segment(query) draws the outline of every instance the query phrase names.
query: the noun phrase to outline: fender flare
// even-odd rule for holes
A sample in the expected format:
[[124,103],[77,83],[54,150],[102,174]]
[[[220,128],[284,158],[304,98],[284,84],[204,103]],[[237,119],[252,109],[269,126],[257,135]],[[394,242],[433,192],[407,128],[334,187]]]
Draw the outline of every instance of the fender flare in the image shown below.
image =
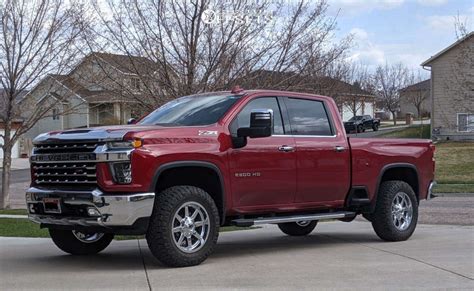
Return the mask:
[[420,184],[419,186],[420,181],[419,172],[417,168],[414,164],[408,163],[392,163],[386,165],[381,169],[377,178],[377,182],[373,198],[371,204],[371,211],[372,213],[375,209],[379,189],[381,184],[382,178],[385,173],[386,172],[391,169],[398,168],[409,168],[415,171],[417,182],[417,189],[413,189],[418,196],[419,194],[419,190]]
[[220,182],[221,196],[222,202],[221,211],[222,215],[221,219],[221,223],[225,222],[226,204],[226,197],[225,186],[223,177],[222,172],[218,166],[211,162],[188,160],[183,161],[179,161],[166,163],[159,166],[154,175],[151,182],[150,187],[150,192],[155,192],[156,187],[160,176],[163,172],[170,169],[188,167],[198,167],[207,168],[212,170],[216,173],[218,177]]

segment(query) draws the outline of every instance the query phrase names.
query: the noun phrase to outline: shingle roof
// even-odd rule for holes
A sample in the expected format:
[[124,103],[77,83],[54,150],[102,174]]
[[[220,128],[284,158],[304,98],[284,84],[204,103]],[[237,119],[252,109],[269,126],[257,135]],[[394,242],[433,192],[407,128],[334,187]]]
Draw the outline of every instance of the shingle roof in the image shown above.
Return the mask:
[[114,91],[108,90],[89,90],[77,82],[72,78],[66,75],[50,75],[55,79],[71,91],[79,96],[89,103],[106,103],[121,102],[134,101],[121,95]]
[[149,74],[153,73],[156,69],[156,63],[148,58],[136,56],[115,54],[107,53],[93,52],[85,58],[96,58],[102,60],[106,62],[115,68],[126,74]]
[[250,73],[246,76],[236,81],[235,83],[240,85],[247,89],[254,88],[262,89],[285,90],[299,91],[308,93],[332,96],[333,97],[343,95],[358,95],[368,97],[373,97],[373,94],[367,91],[362,89],[358,86],[352,85],[346,82],[329,77],[319,77],[305,76],[297,73],[289,72],[279,72],[264,70],[258,70]]
[[418,83],[413,84],[404,88],[399,91],[403,92],[416,91],[421,91],[430,90],[431,88],[431,79],[427,79]]

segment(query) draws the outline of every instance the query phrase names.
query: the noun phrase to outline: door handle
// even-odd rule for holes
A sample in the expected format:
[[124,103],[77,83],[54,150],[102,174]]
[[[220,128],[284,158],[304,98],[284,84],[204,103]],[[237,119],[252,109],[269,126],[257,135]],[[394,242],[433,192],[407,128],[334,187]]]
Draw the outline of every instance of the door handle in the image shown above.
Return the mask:
[[294,147],[285,145],[283,145],[279,147],[278,150],[284,152],[290,152],[294,151]]
[[345,147],[341,146],[335,146],[335,151],[337,152],[341,152],[345,151]]

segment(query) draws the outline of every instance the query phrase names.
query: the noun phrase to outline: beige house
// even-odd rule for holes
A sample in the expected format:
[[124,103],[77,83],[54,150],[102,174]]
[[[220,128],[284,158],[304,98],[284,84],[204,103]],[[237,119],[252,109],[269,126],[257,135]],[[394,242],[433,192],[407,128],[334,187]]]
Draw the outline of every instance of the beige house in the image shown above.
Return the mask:
[[406,87],[400,90],[400,112],[398,112],[398,116],[403,117],[410,113],[416,118],[420,117],[420,115],[424,117],[430,115],[431,109],[431,80],[429,79]]
[[431,71],[431,88],[432,110],[431,116],[432,136],[435,139],[470,140],[474,140],[474,31],[467,35],[422,63],[422,67],[428,67]]
[[24,104],[37,104],[45,99],[52,101],[55,107],[26,134],[25,138],[30,139],[43,132],[102,125],[124,124],[132,117],[138,117],[143,113],[138,101],[145,82],[142,77],[153,73],[153,62],[145,58],[103,53],[93,53],[82,59],[67,75],[49,75],[39,82],[24,98],[29,101]]

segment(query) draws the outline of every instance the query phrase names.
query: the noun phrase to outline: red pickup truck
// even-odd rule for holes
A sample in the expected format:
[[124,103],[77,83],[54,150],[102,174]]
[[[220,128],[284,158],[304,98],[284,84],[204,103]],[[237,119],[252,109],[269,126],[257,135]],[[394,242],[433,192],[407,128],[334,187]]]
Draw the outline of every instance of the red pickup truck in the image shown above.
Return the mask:
[[428,140],[348,138],[335,103],[331,98],[301,93],[261,90],[244,90],[237,88],[231,91],[208,93],[179,98],[160,107],[135,124],[61,131],[46,133],[35,138],[31,165],[32,183],[26,194],[30,219],[48,229],[54,243],[63,251],[78,255],[98,253],[107,247],[115,234],[145,234],[150,250],[157,259],[168,266],[187,266],[200,264],[211,254],[216,244],[220,226],[231,225],[246,226],[276,223],[283,233],[293,236],[308,235],[320,220],[337,219],[348,222],[360,214],[371,222],[376,233],[382,240],[399,241],[409,239],[417,224],[419,200],[432,198],[431,190],[434,184],[434,145]]

